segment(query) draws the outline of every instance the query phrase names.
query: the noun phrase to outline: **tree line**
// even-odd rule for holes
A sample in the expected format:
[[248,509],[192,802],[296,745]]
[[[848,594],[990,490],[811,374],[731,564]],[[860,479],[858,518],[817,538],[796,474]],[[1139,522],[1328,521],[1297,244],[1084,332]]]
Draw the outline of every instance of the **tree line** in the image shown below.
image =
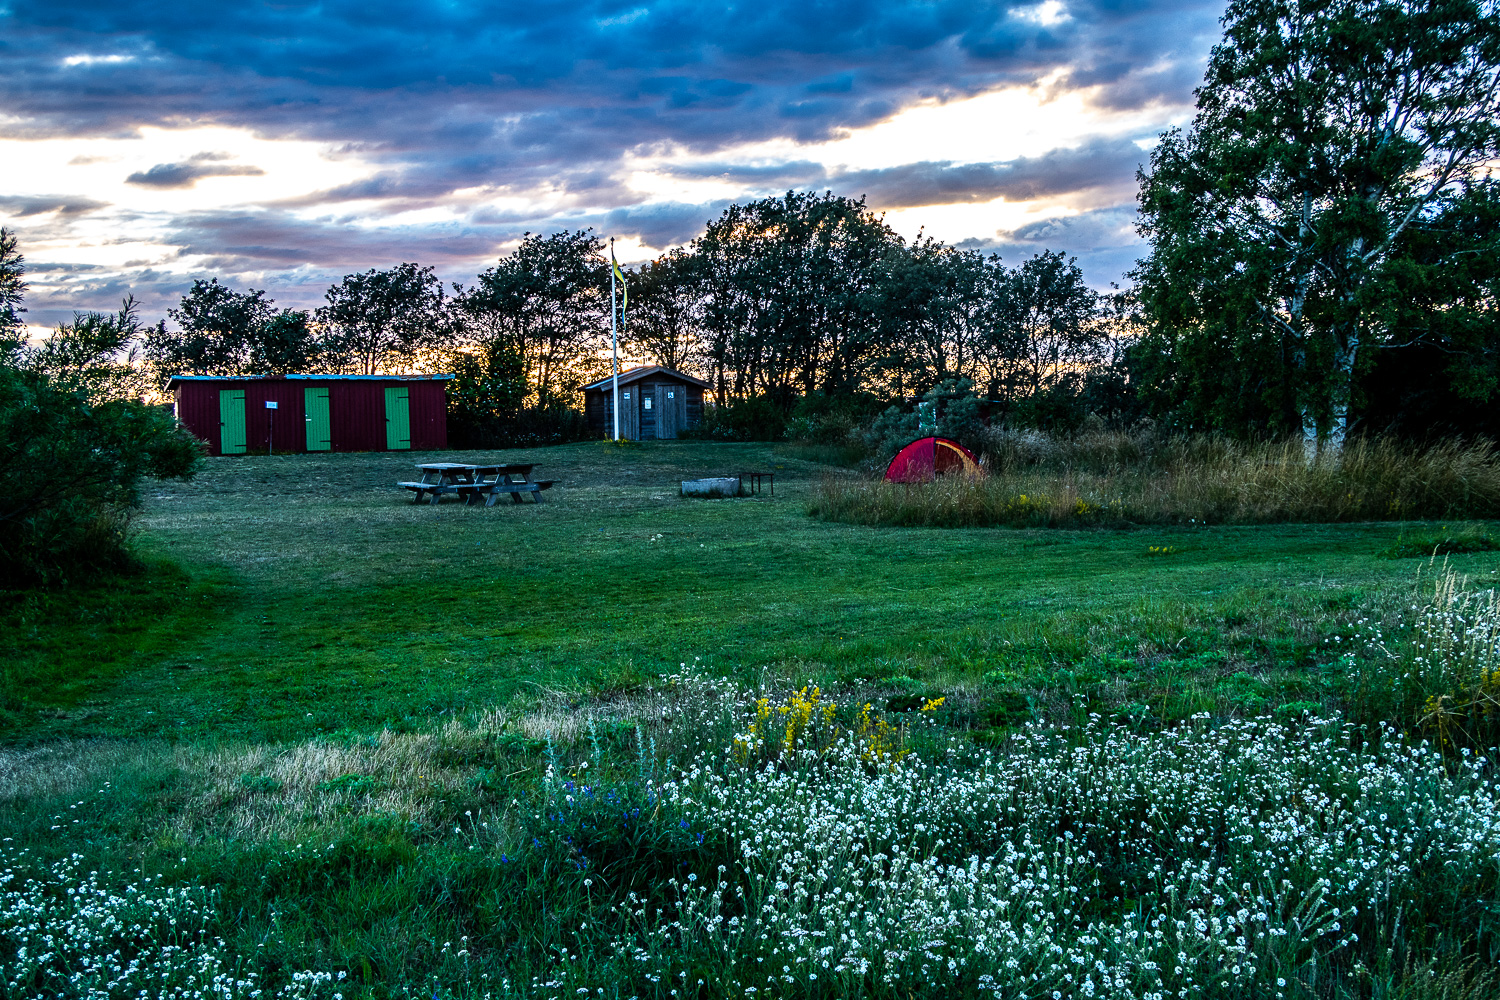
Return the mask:
[[[953,248],[929,238],[908,243],[860,200],[830,194],[791,193],[729,207],[699,238],[627,274],[629,305],[619,317],[623,358],[679,369],[708,379],[720,404],[762,398],[786,413],[805,395],[867,393],[884,398],[915,398],[940,383],[963,379],[992,401],[998,414],[1018,416],[1042,399],[1074,397],[1119,354],[1120,304],[1090,290],[1076,261],[1054,252],[1042,252],[1011,268],[997,255]],[[96,393],[120,396],[162,391],[171,375],[271,375],[312,372],[367,374],[441,368],[455,373],[454,404],[460,425],[518,419],[523,412],[546,412],[554,423],[579,402],[579,387],[609,372],[609,277],[605,243],[592,230],[525,236],[516,250],[466,284],[443,285],[431,268],[412,263],[347,276],[326,291],[326,304],[314,310],[279,309],[263,289],[237,290],[215,278],[198,279],[160,322],[144,325],[132,300],[115,314],[81,313],[31,352],[31,363],[48,371],[89,371]]]
[[[1140,230],[1150,244],[1124,291],[1096,294],[1073,258],[1048,250],[1016,262],[923,237],[907,242],[859,198],[796,191],[729,207],[696,238],[629,273],[629,308],[621,317],[622,355],[704,377],[721,405],[789,415],[810,397],[912,402],[935,391],[978,399],[988,420],[1037,425],[1075,424],[1089,413],[1122,422],[1148,415],[1183,430],[1302,436],[1310,458],[1360,428],[1408,434],[1500,431],[1490,403],[1499,387],[1500,192],[1491,171],[1500,154],[1500,23],[1493,0],[1237,0],[1229,6],[1189,128],[1165,133],[1140,174]],[[143,326],[131,301],[114,315],[81,314],[32,353],[33,364],[90,376],[100,393],[160,388],[171,374],[225,375],[451,369],[459,437],[503,439],[529,418],[539,440],[580,431],[578,388],[608,372],[609,276],[604,241],[590,230],[524,236],[516,250],[466,284],[443,285],[431,268],[412,263],[345,276],[314,310],[278,309],[265,292],[200,279],[155,326]]]

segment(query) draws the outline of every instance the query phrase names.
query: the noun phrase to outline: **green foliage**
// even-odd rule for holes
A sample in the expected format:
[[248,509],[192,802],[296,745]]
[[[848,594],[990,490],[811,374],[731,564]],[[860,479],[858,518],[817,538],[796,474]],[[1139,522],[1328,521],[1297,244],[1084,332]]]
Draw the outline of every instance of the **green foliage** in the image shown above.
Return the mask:
[[951,379],[939,383],[927,391],[911,410],[895,405],[882,412],[863,433],[864,441],[872,454],[886,461],[907,444],[921,437],[934,435],[949,438],[971,447],[978,444],[982,427],[980,418],[981,404],[971,383],[965,379]]
[[0,367],[0,585],[61,582],[127,566],[126,531],[131,513],[139,501],[139,482],[144,478],[189,478],[202,457],[197,443],[166,411],[131,400],[91,401],[85,391],[57,384],[37,372]]
[[622,341],[633,354],[677,371],[694,372],[702,367],[703,345],[701,338],[703,303],[699,290],[701,261],[684,248],[675,248],[656,260],[645,264],[629,276],[629,306],[620,331]]
[[[1316,1],[1236,0],[1225,13],[1225,38],[1212,54],[1191,130],[1164,134],[1142,179],[1142,229],[1153,249],[1135,273],[1150,331],[1144,373],[1158,407],[1203,430],[1302,432],[1312,450],[1322,437],[1337,452],[1359,404],[1358,382],[1380,348],[1431,338],[1473,345],[1477,331],[1460,332],[1475,317],[1492,316],[1494,226],[1472,226],[1476,204],[1467,194],[1488,187],[1487,166],[1500,151],[1496,81],[1500,74],[1500,20],[1492,5],[1470,0],[1422,4],[1393,0]],[[1482,379],[1460,392],[1485,391]]]
[[[117,315],[81,314],[36,349],[16,343],[0,353],[0,587],[75,581],[131,566],[126,533],[143,478],[189,478],[201,457],[197,441],[167,413],[133,398],[141,391],[137,369],[120,359],[138,333],[133,299],[127,298]],[[0,231],[0,265],[11,270],[1,291],[13,297],[5,305],[11,317],[22,292],[22,261],[9,234]]]
[[143,343],[144,357],[154,372],[157,388],[162,388],[173,375],[275,375],[308,373],[325,364],[336,370],[345,364],[336,352],[329,354],[316,336],[306,312],[286,309],[276,311],[273,301],[261,290],[236,291],[214,279],[196,281],[169,315],[177,329],[168,329],[164,321],[146,332]]
[[524,405],[529,389],[526,382],[524,361],[514,350],[497,341],[491,341],[473,350],[454,352],[444,366],[454,376],[447,386],[449,439],[458,447],[490,446],[490,439],[501,437],[506,427],[514,423]]
[[1050,398],[1079,396],[1086,373],[1098,364],[1106,347],[1106,330],[1100,323],[1100,298],[1085,284],[1076,260],[1057,252],[1040,252],[1006,275],[1000,286],[995,307],[997,322],[992,337],[1000,361],[993,376],[989,395],[999,403],[1002,417],[1012,409]]
[[798,396],[815,391],[838,393],[860,388],[865,370],[880,353],[877,306],[882,263],[902,244],[900,238],[860,200],[826,194],[788,192],[785,196],[730,206],[691,246],[700,263],[704,349],[721,400],[766,396],[787,413]]
[[945,380],[964,378],[986,385],[998,385],[1001,379],[994,353],[999,316],[996,309],[1008,276],[998,255],[958,250],[927,237],[888,255],[879,291],[884,353],[874,362],[879,378],[899,395],[920,393]]
[[697,426],[680,433],[679,437],[689,440],[720,441],[777,441],[787,437],[787,419],[783,410],[769,395],[758,395],[723,402],[715,406],[705,406],[702,418]]
[[24,280],[25,268],[25,258],[19,251],[19,242],[13,231],[0,227],[0,361],[18,345],[24,326],[20,314],[26,312],[22,305],[26,285]]
[[77,392],[94,403],[141,398],[149,391],[148,379],[138,363],[137,351],[140,328],[134,297],[127,297],[116,314],[89,313],[75,314],[73,322],[61,324],[40,346],[22,349],[15,362],[18,366],[46,378],[55,386]]
[[396,373],[409,365],[425,350],[445,346],[450,333],[445,310],[442,284],[435,276],[432,268],[405,262],[392,268],[348,275],[326,292],[327,305],[317,309],[316,320],[322,330],[326,350],[340,361],[342,367],[361,374]]
[[590,230],[574,232],[564,231],[545,237],[527,233],[516,251],[479,275],[471,288],[456,286],[452,313],[459,338],[501,357],[519,359],[531,402],[546,407],[573,399],[578,389],[600,373],[599,349],[608,347],[601,332],[608,329],[609,270],[602,256],[603,241]]

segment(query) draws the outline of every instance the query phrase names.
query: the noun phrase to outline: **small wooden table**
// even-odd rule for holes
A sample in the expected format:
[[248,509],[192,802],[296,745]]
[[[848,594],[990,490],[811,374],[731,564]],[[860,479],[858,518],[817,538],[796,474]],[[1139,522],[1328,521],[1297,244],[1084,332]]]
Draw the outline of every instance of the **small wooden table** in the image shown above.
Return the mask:
[[762,479],[768,480],[770,484],[770,494],[774,496],[774,472],[751,472],[743,473],[741,478],[750,480],[750,494],[756,494],[761,492],[762,484]]
[[414,503],[423,503],[424,494],[429,495],[428,503],[435,505],[443,494],[451,493],[461,497],[467,504],[483,497],[485,507],[493,506],[500,496],[508,494],[515,503],[521,503],[521,494],[529,492],[537,503],[541,501],[540,492],[551,487],[555,481],[530,479],[533,464],[475,465],[445,462],[416,465],[422,472],[421,480],[414,482],[401,482],[396,485],[415,492]]

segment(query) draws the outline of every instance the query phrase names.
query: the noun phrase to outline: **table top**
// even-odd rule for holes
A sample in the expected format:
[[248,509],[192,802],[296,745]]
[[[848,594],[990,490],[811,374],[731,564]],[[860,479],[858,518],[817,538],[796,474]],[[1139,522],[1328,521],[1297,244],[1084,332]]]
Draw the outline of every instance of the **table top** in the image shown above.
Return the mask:
[[426,463],[417,465],[414,467],[427,471],[476,470],[496,470],[527,471],[534,468],[534,464],[473,464],[440,462],[438,463]]

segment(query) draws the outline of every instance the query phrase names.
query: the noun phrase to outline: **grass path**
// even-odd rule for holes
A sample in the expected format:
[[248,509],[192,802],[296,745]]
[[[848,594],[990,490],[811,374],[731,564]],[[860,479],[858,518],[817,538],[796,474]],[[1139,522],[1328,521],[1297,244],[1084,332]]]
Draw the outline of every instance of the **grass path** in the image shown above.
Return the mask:
[[[783,670],[816,679],[907,676],[933,686],[971,684],[984,675],[1042,676],[1120,657],[1148,661],[1226,650],[1230,658],[1207,664],[1212,676],[1299,670],[1315,664],[1316,623],[1414,578],[1416,561],[1376,558],[1400,530],[1389,524],[1102,531],[877,529],[813,521],[804,510],[819,476],[841,473],[768,446],[661,443],[620,450],[590,444],[505,454],[506,461],[535,460],[539,475],[562,480],[543,504],[481,508],[413,506],[391,485],[413,462],[466,455],[336,455],[212,460],[197,480],[151,490],[139,528],[153,572],[119,587],[19,601],[6,619],[6,738],[28,742],[95,736],[286,740],[334,731],[416,727],[447,714],[529,698],[546,689],[606,694],[697,656],[732,671]],[[776,497],[691,502],[675,495],[679,479],[752,468],[776,469]],[[1472,574],[1491,574],[1500,561],[1487,553],[1455,560]],[[1150,555],[1152,545],[1176,547],[1169,556]]]

